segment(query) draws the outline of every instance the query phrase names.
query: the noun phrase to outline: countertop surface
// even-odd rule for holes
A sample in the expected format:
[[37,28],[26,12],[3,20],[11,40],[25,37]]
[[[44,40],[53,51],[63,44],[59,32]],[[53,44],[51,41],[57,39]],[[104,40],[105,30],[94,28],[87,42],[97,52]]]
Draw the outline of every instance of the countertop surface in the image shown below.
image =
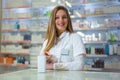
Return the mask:
[[2,74],[0,76],[0,80],[120,80],[120,73],[116,72],[95,72],[91,71],[93,72],[89,71],[57,71],[55,70],[47,71],[44,73],[39,73],[38,74],[37,69],[28,69],[24,70],[13,72]]

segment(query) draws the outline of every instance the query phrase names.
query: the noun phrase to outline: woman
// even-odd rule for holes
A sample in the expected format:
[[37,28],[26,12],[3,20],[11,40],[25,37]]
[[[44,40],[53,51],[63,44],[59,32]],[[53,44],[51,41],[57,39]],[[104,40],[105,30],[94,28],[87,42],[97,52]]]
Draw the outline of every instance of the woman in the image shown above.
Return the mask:
[[[41,49],[41,54],[47,55],[46,56],[47,60],[46,69],[50,70],[54,69],[63,70],[82,70],[83,68],[85,56],[85,48],[84,46],[81,38],[78,34],[73,32],[72,24],[71,21],[70,16],[67,9],[65,7],[61,6],[56,6],[53,10],[51,14],[46,35],[45,40],[43,44],[42,51]],[[64,54],[66,56],[61,56]]]

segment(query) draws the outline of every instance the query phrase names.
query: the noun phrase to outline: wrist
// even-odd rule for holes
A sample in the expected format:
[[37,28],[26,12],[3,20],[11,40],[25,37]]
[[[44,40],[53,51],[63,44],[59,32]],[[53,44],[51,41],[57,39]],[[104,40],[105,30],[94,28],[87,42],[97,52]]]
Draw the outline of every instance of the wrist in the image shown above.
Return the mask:
[[53,64],[52,63],[48,64],[47,62],[46,67],[46,69],[49,70],[53,70]]

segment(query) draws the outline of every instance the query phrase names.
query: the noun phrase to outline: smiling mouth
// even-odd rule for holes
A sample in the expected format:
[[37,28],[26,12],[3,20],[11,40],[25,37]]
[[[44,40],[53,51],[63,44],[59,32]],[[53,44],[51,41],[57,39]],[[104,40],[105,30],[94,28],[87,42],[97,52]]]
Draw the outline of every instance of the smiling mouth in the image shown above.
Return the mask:
[[66,24],[57,24],[60,26],[64,26]]

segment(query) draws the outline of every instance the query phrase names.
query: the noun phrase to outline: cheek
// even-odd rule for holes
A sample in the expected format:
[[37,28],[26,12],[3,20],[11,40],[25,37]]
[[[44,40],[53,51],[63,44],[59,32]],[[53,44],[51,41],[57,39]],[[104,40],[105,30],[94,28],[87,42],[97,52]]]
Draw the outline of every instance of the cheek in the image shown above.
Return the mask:
[[56,20],[55,20],[55,24],[56,26],[58,21]]
[[68,24],[68,20],[65,21],[67,27]]
[[68,24],[68,19],[65,20],[66,24]]

